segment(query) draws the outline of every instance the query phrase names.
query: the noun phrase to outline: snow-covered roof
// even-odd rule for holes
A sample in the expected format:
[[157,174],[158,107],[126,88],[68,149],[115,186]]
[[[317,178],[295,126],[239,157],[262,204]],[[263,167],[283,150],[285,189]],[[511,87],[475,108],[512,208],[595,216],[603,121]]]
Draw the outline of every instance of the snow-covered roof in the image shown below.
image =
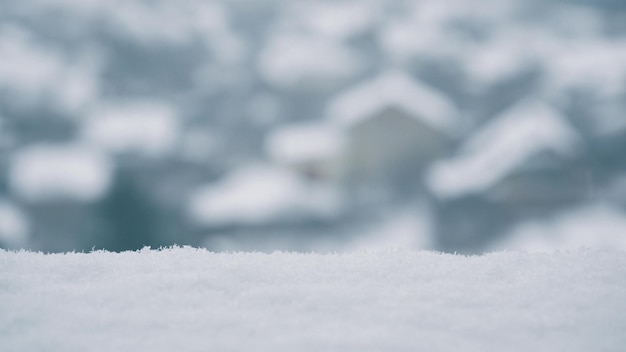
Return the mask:
[[291,88],[302,84],[311,83],[315,84],[320,83],[325,86],[329,83],[333,84],[354,77],[363,67],[363,63],[360,57],[351,49],[330,39],[319,36],[288,33],[281,33],[272,37],[260,54],[258,65],[260,75],[269,82],[279,87],[286,88]]
[[245,167],[235,171],[224,179],[214,184],[210,184],[199,189],[192,195],[189,204],[189,215],[196,223],[204,225],[257,224],[269,223],[276,220],[287,219],[295,214],[304,213],[322,215],[332,215],[337,208],[338,200],[335,193],[328,188],[316,187],[307,184],[293,173],[279,168],[261,165]]
[[433,192],[443,198],[460,196],[467,193],[478,192],[489,188],[508,175],[532,157],[543,151],[550,151],[560,156],[569,157],[577,152],[579,136],[558,111],[538,100],[531,99],[519,103],[488,124],[467,142],[457,157],[435,163],[428,173],[426,181]]
[[599,250],[617,250],[626,251],[626,213],[620,209],[611,207],[605,204],[588,204],[581,207],[568,211],[546,220],[527,222],[523,223],[515,228],[505,237],[492,246],[492,250],[521,250],[531,252],[551,252],[567,250],[575,250],[583,247]]
[[113,165],[106,155],[79,145],[66,144],[68,145],[38,145],[25,148],[16,152],[12,158],[9,171],[9,183],[12,192],[16,193],[20,198],[34,202],[50,200],[69,200],[87,202],[99,199],[109,190],[112,181]]
[[341,151],[345,142],[345,135],[338,129],[323,123],[309,123],[305,124],[291,125],[279,128],[269,135],[265,145],[266,151],[271,158],[281,162],[296,162],[331,158],[338,155]]
[[175,109],[171,106],[163,103],[150,101],[140,101],[123,104],[111,104],[96,108],[89,118],[85,120],[82,132],[82,137],[86,142],[91,143],[108,151],[119,153],[133,153],[153,157],[161,156],[169,152],[175,147],[179,137],[180,129],[179,123]]
[[622,39],[602,40],[557,41],[544,43],[544,60],[547,67],[547,85],[556,91],[561,91],[568,88],[581,86],[593,88],[594,93],[603,96],[618,96],[626,90],[626,40]]
[[518,41],[514,41],[504,33],[496,40],[485,43],[474,49],[463,59],[465,73],[468,75],[470,87],[472,89],[482,89],[493,86],[500,81],[505,79],[509,79],[531,67],[534,62],[531,54],[524,48],[520,46]]
[[351,126],[378,113],[387,108],[394,107],[402,109],[414,117],[444,132],[452,132],[461,126],[455,106],[447,97],[433,88],[421,83],[405,73],[398,71],[390,71],[348,90],[340,95],[329,104],[327,114],[332,121],[343,126]]
[[25,104],[41,103],[44,98],[63,110],[72,112],[87,105],[95,100],[99,87],[99,80],[97,76],[98,60],[90,57],[68,58],[59,51],[44,45],[27,29],[17,26],[3,25],[0,29],[0,56],[2,60],[0,67],[0,88],[5,89],[14,94],[20,103]]
[[371,2],[364,2],[358,1],[347,1],[339,2],[333,1],[325,2],[321,1],[309,2],[296,2],[290,3],[293,8],[290,14],[286,16],[288,21],[303,25],[308,30],[323,36],[332,38],[336,40],[343,40],[363,32],[372,26],[378,13],[378,4]]

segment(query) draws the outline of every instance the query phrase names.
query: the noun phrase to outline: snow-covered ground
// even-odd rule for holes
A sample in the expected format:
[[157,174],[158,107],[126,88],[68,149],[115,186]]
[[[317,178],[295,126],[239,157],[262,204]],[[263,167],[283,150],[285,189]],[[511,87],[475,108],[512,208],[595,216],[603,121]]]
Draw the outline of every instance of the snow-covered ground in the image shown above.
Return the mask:
[[626,253],[584,250],[564,253],[532,254],[505,252],[469,257],[430,252],[390,251],[328,255],[284,253],[215,253],[189,248],[175,248],[158,251],[145,249],[138,252],[111,253],[107,252],[51,254],[0,251],[0,350],[6,351],[374,351],[623,351],[626,342]]

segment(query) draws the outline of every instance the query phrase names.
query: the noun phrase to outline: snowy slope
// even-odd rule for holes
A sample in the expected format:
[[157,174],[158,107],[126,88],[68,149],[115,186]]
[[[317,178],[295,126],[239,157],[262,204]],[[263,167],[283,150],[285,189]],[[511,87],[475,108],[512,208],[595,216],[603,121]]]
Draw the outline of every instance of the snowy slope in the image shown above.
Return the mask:
[[105,252],[44,255],[40,253],[0,251],[0,344],[2,351],[367,351],[622,351],[626,342],[626,254],[622,252],[583,251],[555,254],[494,253],[476,258],[424,252],[391,251],[376,253],[359,252],[345,255],[229,253],[217,254],[189,248],[176,248],[159,251],[145,250],[118,254]]

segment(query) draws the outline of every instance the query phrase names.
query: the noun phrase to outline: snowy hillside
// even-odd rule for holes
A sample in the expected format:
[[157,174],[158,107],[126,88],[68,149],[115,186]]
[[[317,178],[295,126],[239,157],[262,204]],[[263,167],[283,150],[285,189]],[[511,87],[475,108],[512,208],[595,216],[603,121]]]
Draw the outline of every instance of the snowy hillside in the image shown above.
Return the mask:
[[6,351],[368,351],[623,351],[626,341],[626,252],[583,251],[552,254],[529,254],[508,252],[469,257],[429,252],[394,251],[332,255],[276,253],[215,253],[186,247],[154,251],[112,253],[106,252],[51,254],[0,251],[0,350]]

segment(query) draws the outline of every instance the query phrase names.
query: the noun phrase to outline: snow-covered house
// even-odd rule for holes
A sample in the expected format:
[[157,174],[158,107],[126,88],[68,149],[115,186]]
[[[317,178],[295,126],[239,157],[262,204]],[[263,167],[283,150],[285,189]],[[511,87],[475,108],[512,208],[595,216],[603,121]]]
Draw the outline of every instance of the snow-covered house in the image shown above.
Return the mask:
[[540,100],[528,99],[515,105],[491,121],[474,135],[461,149],[460,153],[455,157],[435,163],[427,173],[426,182],[429,189],[439,201],[439,240],[443,250],[462,250],[465,245],[480,245],[481,240],[495,235],[517,218],[546,214],[553,210],[584,200],[588,194],[588,178],[584,169],[579,163],[581,138],[558,111]]
[[29,244],[34,249],[43,249],[55,251],[91,249],[104,228],[96,206],[99,201],[106,196],[113,182],[114,165],[107,155],[79,144],[65,143],[63,144],[42,144],[25,147],[16,151],[12,156],[8,170],[7,181],[11,194],[20,202],[32,221]]
[[269,227],[301,222],[313,219],[335,218],[341,211],[341,200],[333,189],[324,185],[312,184],[291,171],[283,168],[266,165],[251,165],[234,170],[216,182],[207,184],[195,190],[190,197],[188,205],[188,213],[191,220],[201,228],[223,231],[230,229]]
[[113,103],[103,104],[93,109],[86,120],[84,120],[80,136],[85,142],[107,152],[120,155],[128,154],[155,159],[164,157],[171,153],[177,146],[181,128],[178,114],[174,107],[157,101],[134,101],[136,102]]
[[280,127],[271,133],[266,140],[265,150],[270,159],[278,164],[295,170],[309,180],[316,180],[326,182],[331,182],[338,179],[341,173],[341,160],[346,137],[342,130],[323,122],[292,125]]
[[300,34],[282,31],[270,35],[268,42],[260,53],[257,68],[261,77],[266,81],[279,89],[294,90],[322,90],[337,86],[357,76],[363,71],[364,65],[363,61],[359,55],[349,47],[330,38],[318,35]]
[[342,162],[343,166],[344,180],[350,184],[369,184],[386,183],[400,186],[419,183],[420,174],[430,162],[446,154],[459,131],[464,127],[454,105],[445,95],[399,71],[392,71],[360,84],[338,95],[329,105],[327,111],[327,122],[343,131],[346,136]]

